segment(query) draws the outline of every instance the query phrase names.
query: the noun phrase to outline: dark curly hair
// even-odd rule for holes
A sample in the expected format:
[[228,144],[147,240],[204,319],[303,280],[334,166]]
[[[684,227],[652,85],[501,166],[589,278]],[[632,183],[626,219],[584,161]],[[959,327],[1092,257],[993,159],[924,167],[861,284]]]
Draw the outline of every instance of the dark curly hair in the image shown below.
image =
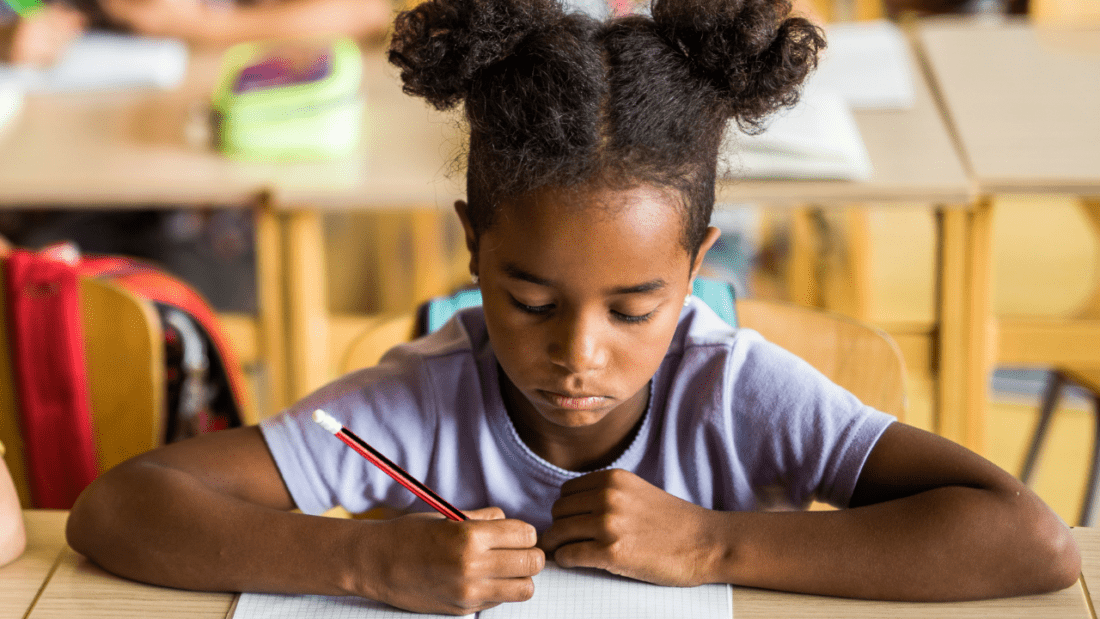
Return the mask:
[[683,199],[684,215],[683,245],[694,258],[704,238],[714,203],[717,152],[727,123],[732,119],[746,132],[757,132],[771,112],[797,102],[802,81],[814,67],[825,42],[821,30],[804,18],[790,16],[790,0],[654,0],[650,16],[631,15],[600,22],[582,14],[566,14],[557,0],[431,0],[398,15],[388,57],[400,69],[405,92],[425,99],[440,110],[464,102],[470,133],[467,161],[467,194],[471,223],[477,237],[490,227],[502,202],[550,187],[582,190],[591,183],[623,188],[645,183],[676,190]]

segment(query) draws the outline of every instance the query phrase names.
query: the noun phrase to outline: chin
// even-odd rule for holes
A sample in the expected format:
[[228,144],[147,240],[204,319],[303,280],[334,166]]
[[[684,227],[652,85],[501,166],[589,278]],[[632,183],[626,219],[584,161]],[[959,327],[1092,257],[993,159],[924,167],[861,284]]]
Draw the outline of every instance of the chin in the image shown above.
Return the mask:
[[586,410],[552,409],[539,411],[541,416],[549,422],[561,427],[574,428],[579,428],[593,425],[603,420],[608,412],[606,409]]

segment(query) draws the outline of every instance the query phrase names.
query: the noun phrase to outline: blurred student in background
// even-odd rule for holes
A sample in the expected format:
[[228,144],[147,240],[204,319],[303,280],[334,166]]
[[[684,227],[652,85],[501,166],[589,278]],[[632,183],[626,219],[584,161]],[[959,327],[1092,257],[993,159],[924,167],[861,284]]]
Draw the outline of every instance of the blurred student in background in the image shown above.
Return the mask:
[[389,0],[281,0],[226,2],[211,0],[73,0],[69,3],[56,0],[19,17],[4,1],[0,0],[0,59],[13,63],[46,66],[55,61],[69,44],[87,27],[130,31],[141,35],[179,38],[194,43],[227,44],[250,40],[319,34],[348,35],[365,39],[382,37],[391,19],[392,8]]

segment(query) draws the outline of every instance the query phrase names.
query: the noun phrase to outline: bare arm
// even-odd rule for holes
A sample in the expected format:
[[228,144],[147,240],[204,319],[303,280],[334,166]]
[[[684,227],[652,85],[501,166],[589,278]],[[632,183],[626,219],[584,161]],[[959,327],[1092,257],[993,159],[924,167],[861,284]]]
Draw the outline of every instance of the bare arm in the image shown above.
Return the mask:
[[227,44],[260,39],[298,37],[314,35],[347,35],[366,38],[379,37],[384,33],[393,16],[389,0],[290,0],[243,6],[232,5],[218,6],[207,5],[201,0],[102,0],[102,7],[111,18],[141,34],[156,36],[172,36],[199,43]]
[[502,519],[499,510],[479,510],[481,520],[459,523],[428,516],[410,516],[384,521],[362,521],[317,517],[288,512],[295,505],[257,428],[244,428],[212,434],[177,443],[130,460],[102,475],[80,496],[70,515],[67,532],[70,545],[112,572],[139,580],[186,589],[359,595],[413,610],[459,613],[529,597],[533,589],[530,576],[542,568],[542,553],[533,547],[535,532],[528,524]]
[[826,595],[889,600],[963,600],[1045,592],[1070,586],[1080,574],[1080,556],[1069,530],[1036,495],[1003,470],[948,440],[896,423],[887,430],[867,460],[849,509],[819,512],[744,513],[708,511],[675,498],[628,474],[598,478],[566,490],[554,509],[555,523],[541,544],[563,565],[588,565],[667,584],[718,582]]
[[5,461],[0,456],[0,565],[7,564],[21,555],[25,547],[26,537],[20,502],[9,471]]

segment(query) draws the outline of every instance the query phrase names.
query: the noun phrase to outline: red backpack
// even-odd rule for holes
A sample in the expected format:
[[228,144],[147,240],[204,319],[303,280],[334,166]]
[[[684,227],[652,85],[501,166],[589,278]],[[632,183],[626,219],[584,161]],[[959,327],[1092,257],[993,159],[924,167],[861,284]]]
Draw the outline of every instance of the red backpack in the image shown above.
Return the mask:
[[164,341],[164,410],[149,413],[162,416],[164,435],[159,440],[164,443],[241,424],[246,391],[240,365],[213,311],[199,293],[177,278],[148,263],[120,256],[82,256],[72,244],[59,244],[37,252],[14,249],[5,260],[8,325],[12,366],[29,493],[34,507],[67,509],[98,473],[79,298],[79,279],[92,278],[109,282],[154,305]]

